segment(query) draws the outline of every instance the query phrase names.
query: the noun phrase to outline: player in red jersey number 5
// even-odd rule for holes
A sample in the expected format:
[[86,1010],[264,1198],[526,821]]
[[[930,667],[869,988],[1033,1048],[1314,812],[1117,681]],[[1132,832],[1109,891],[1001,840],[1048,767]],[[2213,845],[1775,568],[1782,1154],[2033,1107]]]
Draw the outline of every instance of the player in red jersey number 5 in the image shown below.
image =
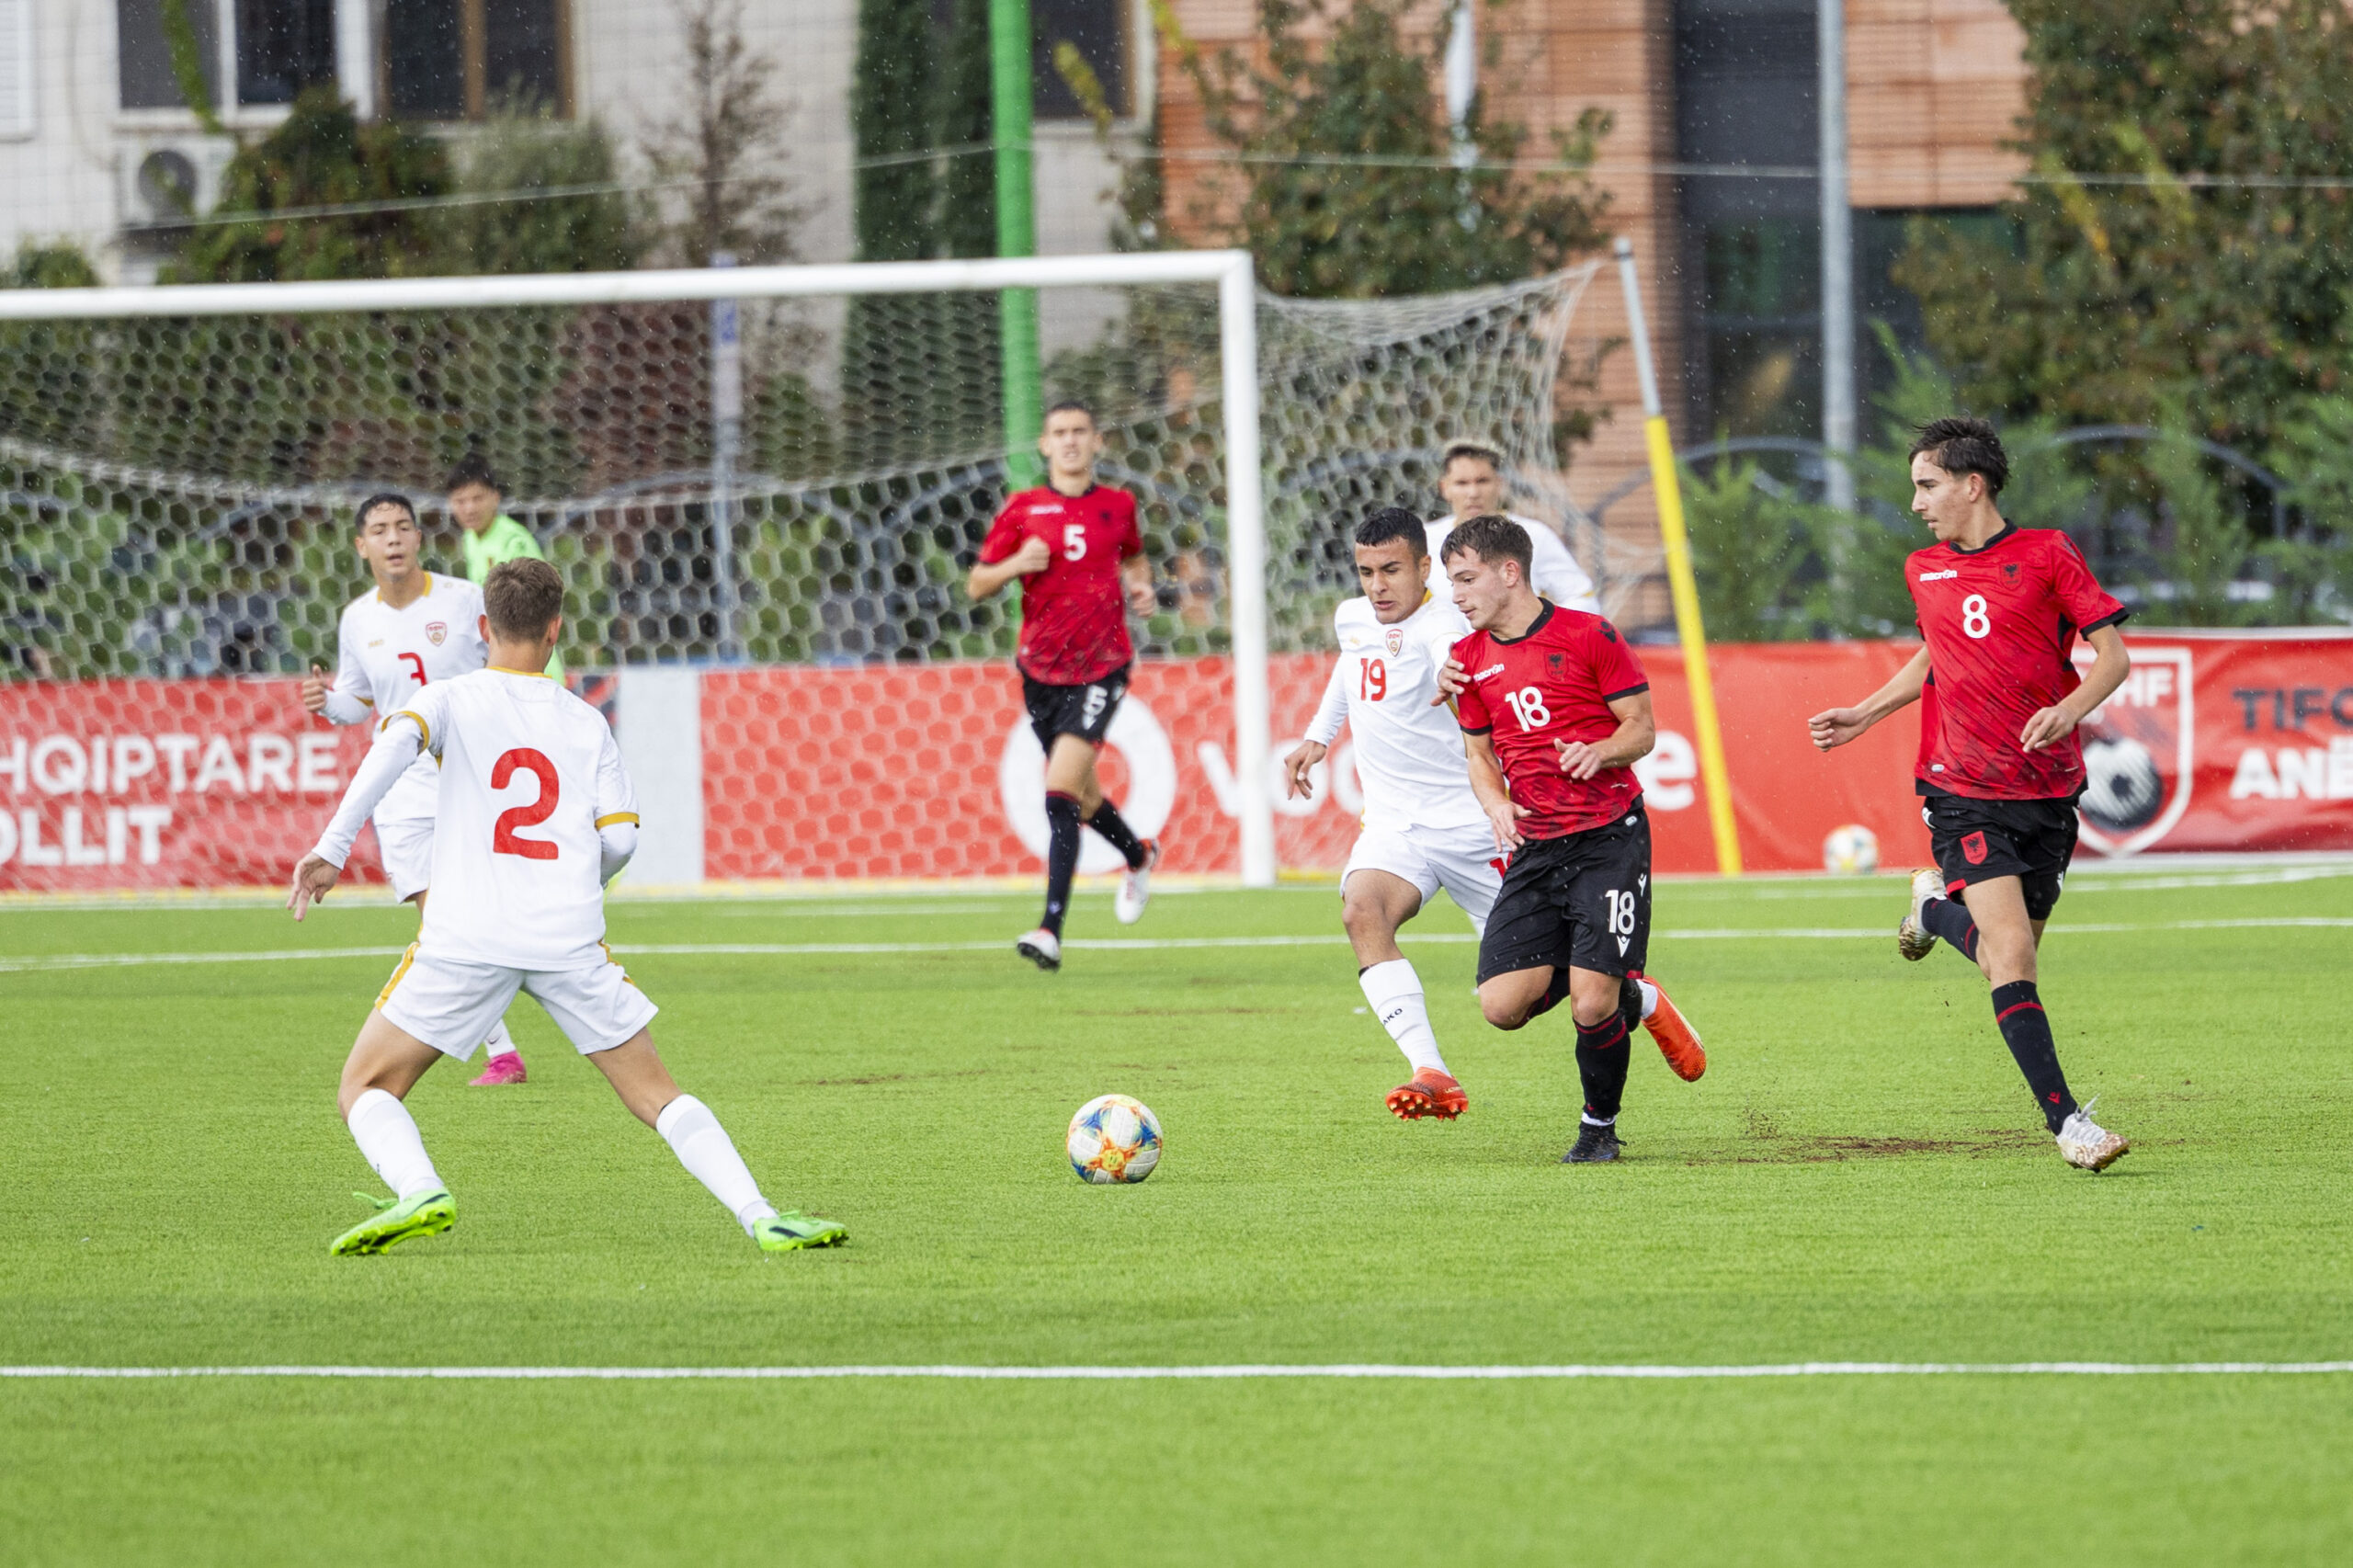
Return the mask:
[[[1915,780],[1938,866],[1915,874],[1911,909],[1897,928],[1900,955],[1917,961],[1942,937],[1977,964],[1989,981],[1997,1025],[2067,1163],[2097,1172],[2129,1152],[2126,1140],[2099,1127],[2070,1094],[2037,986],[2037,949],[2077,842],[2076,801],[2086,781],[2076,727],[2119,687],[2131,667],[2120,631],[2126,608],[2100,587],[2072,540],[2059,529],[2018,529],[1996,508],[2009,467],[1995,427],[1979,418],[1943,418],[1924,426],[1911,450],[1914,506],[1938,541],[1908,557],[1904,569],[1925,646],[1903,671],[1859,706],[1824,710],[1808,721],[1813,744],[1824,752],[1857,739],[1873,725],[1917,699],[1923,705]],[[2087,677],[2078,677],[2070,651],[2080,634],[2097,654]]]
[[1046,754],[1045,802],[1049,833],[1047,900],[1041,925],[1017,941],[1017,950],[1044,970],[1059,969],[1061,937],[1079,854],[1081,825],[1091,827],[1125,858],[1129,869],[1115,903],[1119,920],[1131,925],[1143,913],[1159,845],[1136,835],[1101,790],[1095,764],[1128,684],[1133,654],[1125,616],[1148,616],[1155,607],[1151,566],[1144,553],[1131,494],[1096,483],[1095,471],[1103,442],[1090,409],[1067,401],[1049,411],[1040,446],[1049,466],[1049,483],[1011,496],[994,520],[968,578],[968,593],[975,602],[991,597],[1017,578],[1022,582],[1022,623],[1016,657],[1033,732]]

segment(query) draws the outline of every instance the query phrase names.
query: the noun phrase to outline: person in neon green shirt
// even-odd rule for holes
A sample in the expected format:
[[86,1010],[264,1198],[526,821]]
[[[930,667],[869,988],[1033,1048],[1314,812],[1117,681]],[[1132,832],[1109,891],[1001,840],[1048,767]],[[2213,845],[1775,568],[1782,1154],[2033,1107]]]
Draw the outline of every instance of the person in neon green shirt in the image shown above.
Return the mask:
[[[545,552],[534,536],[516,519],[502,514],[503,490],[484,456],[471,452],[449,472],[445,486],[449,511],[463,531],[462,546],[467,577],[480,586],[494,566],[521,557],[546,560]],[[564,677],[560,657],[551,654],[545,674],[560,681]]]

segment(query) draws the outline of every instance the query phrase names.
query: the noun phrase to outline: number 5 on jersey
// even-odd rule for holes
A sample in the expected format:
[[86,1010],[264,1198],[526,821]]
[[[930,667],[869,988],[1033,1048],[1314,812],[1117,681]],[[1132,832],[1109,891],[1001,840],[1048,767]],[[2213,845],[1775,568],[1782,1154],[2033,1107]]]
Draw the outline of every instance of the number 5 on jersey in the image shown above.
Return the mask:
[[1076,562],[1084,558],[1086,552],[1086,526],[1082,523],[1071,522],[1063,525],[1063,554],[1065,559],[1071,562]]
[[490,781],[493,790],[505,790],[518,771],[535,774],[539,783],[539,796],[533,802],[506,809],[494,820],[493,853],[512,855],[534,860],[551,860],[558,858],[559,846],[546,839],[524,836],[516,830],[539,824],[553,813],[560,801],[560,778],[552,761],[540,751],[529,747],[511,749],[495,759]]

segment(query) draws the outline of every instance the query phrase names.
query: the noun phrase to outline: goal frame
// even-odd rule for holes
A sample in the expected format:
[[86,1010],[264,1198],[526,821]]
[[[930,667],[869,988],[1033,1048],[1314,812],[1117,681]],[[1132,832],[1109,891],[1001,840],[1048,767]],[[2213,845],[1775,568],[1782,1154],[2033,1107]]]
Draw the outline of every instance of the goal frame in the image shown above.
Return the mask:
[[1276,882],[1260,419],[1255,274],[1249,252],[1231,249],[1077,256],[413,278],[0,290],[0,322],[246,316],[691,301],[1194,283],[1218,288],[1236,772],[1241,883],[1269,888]]

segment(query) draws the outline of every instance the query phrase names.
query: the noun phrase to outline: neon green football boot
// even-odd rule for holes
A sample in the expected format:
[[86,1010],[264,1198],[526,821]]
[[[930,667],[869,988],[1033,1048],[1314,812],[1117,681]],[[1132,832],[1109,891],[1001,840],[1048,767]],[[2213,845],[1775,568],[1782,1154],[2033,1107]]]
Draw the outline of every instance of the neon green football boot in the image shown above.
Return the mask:
[[413,1237],[431,1235],[449,1230],[455,1221],[455,1204],[448,1190],[433,1189],[404,1199],[379,1199],[362,1192],[354,1196],[376,1209],[377,1213],[344,1233],[330,1245],[331,1256],[356,1256],[380,1253]]
[[847,1228],[838,1221],[810,1216],[798,1211],[790,1211],[755,1221],[750,1232],[763,1251],[774,1253],[841,1244],[847,1240]]

